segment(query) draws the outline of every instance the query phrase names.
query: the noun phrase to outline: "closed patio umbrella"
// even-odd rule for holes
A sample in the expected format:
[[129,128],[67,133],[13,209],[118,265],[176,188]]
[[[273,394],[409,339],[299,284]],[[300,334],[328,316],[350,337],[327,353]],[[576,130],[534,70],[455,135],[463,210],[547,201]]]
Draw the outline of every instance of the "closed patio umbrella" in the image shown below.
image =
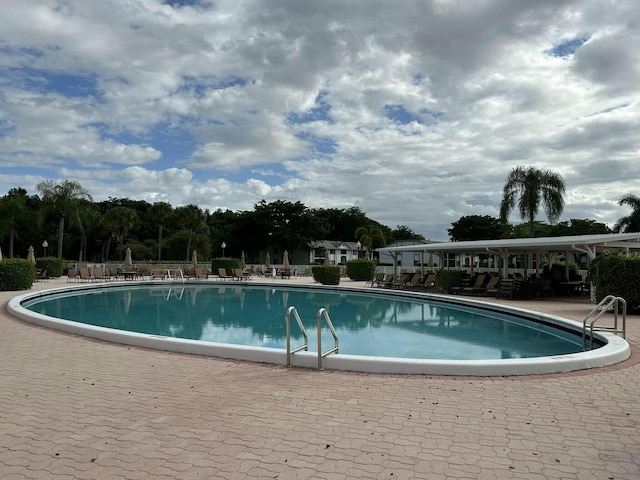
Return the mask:
[[132,267],[133,263],[132,261],[131,250],[130,248],[127,248],[125,257],[124,264],[127,267]]
[[193,250],[192,255],[192,263],[194,268],[197,268],[198,260],[197,255],[197,251],[195,250]]
[[285,269],[289,269],[290,267],[289,259],[289,255],[287,250],[285,250],[283,254],[283,266]]
[[33,246],[30,246],[28,250],[27,260],[31,261],[34,265],[36,262],[35,255]]
[[325,266],[329,266],[331,265],[330,254],[329,249],[325,249],[325,253],[324,264]]
[[240,268],[244,271],[246,264],[246,259],[244,249],[241,253],[240,264]]
[[266,276],[267,272],[270,268],[270,254],[267,252],[265,256],[265,274]]

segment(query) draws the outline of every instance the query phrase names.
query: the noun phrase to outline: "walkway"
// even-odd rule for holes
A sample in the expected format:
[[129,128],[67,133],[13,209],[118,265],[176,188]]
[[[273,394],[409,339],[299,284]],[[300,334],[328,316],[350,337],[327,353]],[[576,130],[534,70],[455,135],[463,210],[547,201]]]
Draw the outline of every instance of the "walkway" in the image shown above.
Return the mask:
[[[36,327],[7,316],[5,306],[0,312],[0,470],[2,479],[327,479],[523,479],[637,480],[640,476],[640,354],[634,345],[632,360],[600,370],[559,375],[497,378],[380,375],[330,371],[323,372],[147,350],[111,344]],[[586,301],[504,302],[581,319],[591,306]],[[640,345],[640,318],[629,318],[628,340]],[[64,280],[35,284],[38,289],[64,284]],[[16,293],[0,292],[2,305]]]

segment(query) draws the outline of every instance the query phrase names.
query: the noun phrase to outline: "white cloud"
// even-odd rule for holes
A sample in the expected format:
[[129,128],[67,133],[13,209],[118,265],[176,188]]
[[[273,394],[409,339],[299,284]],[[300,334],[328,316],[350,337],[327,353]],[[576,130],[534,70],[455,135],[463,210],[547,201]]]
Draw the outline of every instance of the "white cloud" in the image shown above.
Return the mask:
[[[634,2],[565,1],[507,2],[501,0],[412,2],[277,2],[226,0],[196,7],[173,8],[156,0],[84,2],[0,1],[4,19],[0,39],[0,189],[21,186],[32,189],[42,177],[79,179],[97,198],[112,196],[167,201],[175,205],[198,203],[204,208],[250,209],[260,199],[301,201],[311,207],[360,207],[372,217],[391,226],[405,224],[430,237],[444,240],[449,223],[469,214],[496,215],[505,178],[513,166],[531,165],[561,172],[569,187],[564,218],[592,218],[612,224],[627,212],[616,204],[622,193],[640,193],[638,118],[640,15]],[[96,83],[91,95],[68,96],[47,84],[46,72],[82,76]],[[589,38],[570,55],[559,57],[548,53],[564,41]],[[386,116],[385,106],[399,106],[422,122],[401,122]],[[319,94],[325,111],[313,118]],[[308,122],[291,121],[292,111]]]

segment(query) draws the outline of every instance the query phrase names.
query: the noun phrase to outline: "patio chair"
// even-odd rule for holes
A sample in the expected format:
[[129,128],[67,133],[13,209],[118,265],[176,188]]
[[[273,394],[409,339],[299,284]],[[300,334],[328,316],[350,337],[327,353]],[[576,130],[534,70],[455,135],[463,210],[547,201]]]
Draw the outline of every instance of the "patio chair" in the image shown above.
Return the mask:
[[241,268],[234,268],[233,271],[234,280],[239,280],[237,281],[243,280],[247,280],[250,278],[249,275],[244,273]]
[[108,281],[109,279],[105,274],[103,268],[104,267],[96,267],[95,266],[92,280],[97,281]]
[[432,272],[429,272],[424,278],[419,288],[420,289],[424,291],[435,291],[436,289],[436,274]]
[[479,289],[475,292],[481,295],[483,294],[488,295],[498,292],[496,288],[501,279],[501,275],[492,274],[494,275],[490,275],[489,279],[485,285]]
[[227,275],[226,268],[222,267],[218,268],[218,275],[219,279],[232,279],[235,278],[231,275]]
[[79,269],[79,277],[81,282],[85,282],[92,281],[92,277],[87,267],[83,267]]
[[73,282],[77,282],[78,280],[76,270],[73,268],[72,268],[68,270],[67,275],[67,283]]
[[487,277],[485,273],[481,273],[477,275],[475,280],[471,286],[465,287],[461,290],[463,294],[474,294],[482,290]]

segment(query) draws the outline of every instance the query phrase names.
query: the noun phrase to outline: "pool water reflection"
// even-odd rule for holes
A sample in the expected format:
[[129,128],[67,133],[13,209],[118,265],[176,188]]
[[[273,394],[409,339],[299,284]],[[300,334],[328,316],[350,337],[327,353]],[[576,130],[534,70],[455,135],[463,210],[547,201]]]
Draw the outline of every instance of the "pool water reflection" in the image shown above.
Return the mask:
[[[288,306],[294,305],[308,330],[310,346],[314,342],[316,314],[319,308],[327,309],[337,331],[342,354],[394,357],[419,359],[475,360],[542,357],[583,351],[582,340],[576,333],[500,313],[414,298],[399,298],[361,293],[263,286],[220,286],[208,285],[150,285],[101,288],[66,292],[26,301],[23,306],[31,311],[58,318],[109,328],[155,335],[239,345],[279,348],[285,348],[285,313]],[[293,342],[300,342],[300,333],[292,327]],[[322,342],[332,342],[327,330]]]

